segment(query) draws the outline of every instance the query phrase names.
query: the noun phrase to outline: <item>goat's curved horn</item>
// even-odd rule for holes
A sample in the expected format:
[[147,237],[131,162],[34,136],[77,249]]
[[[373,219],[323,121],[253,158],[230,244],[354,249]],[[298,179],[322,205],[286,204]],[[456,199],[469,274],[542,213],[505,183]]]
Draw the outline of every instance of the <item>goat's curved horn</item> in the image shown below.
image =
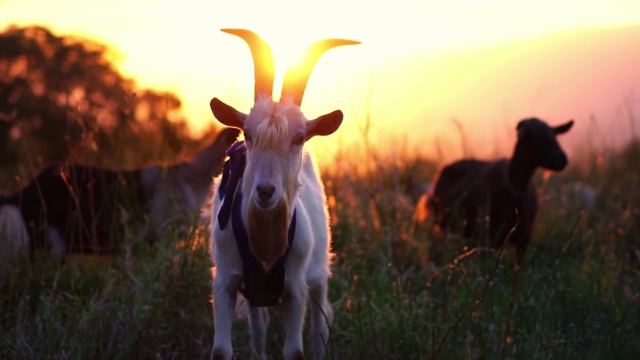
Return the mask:
[[260,95],[272,96],[275,70],[274,59],[271,48],[262,38],[252,31],[245,29],[220,29],[223,32],[238,36],[244,40],[248,45],[251,51],[254,65],[255,89],[254,100],[257,100]]
[[344,45],[355,45],[361,43],[358,41],[339,39],[326,39],[315,42],[308,48],[301,59],[290,67],[285,74],[281,98],[291,98],[296,105],[300,106],[309,77],[313,68],[323,53],[332,48]]

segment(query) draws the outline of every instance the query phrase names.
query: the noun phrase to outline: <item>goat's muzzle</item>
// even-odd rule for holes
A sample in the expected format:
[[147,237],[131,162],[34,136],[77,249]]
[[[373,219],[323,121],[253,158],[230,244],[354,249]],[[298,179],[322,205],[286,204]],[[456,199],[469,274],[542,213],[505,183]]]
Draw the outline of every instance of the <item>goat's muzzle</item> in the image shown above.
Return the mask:
[[258,207],[266,210],[270,208],[274,204],[273,200],[273,196],[275,192],[275,186],[266,184],[261,184],[256,186],[257,202]]
[[555,171],[559,171],[564,170],[564,169],[568,164],[568,159],[565,153],[560,150],[553,155],[554,156],[547,160],[547,162],[542,164],[542,166],[550,170]]

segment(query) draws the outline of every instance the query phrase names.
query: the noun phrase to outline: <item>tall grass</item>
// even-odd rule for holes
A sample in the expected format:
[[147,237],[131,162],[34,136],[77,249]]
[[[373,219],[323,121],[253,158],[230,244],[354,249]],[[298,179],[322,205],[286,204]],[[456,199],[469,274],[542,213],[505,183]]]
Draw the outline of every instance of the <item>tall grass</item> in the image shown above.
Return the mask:
[[[585,163],[545,180],[539,173],[535,180],[541,195],[541,210],[534,238],[521,271],[512,269],[513,258],[510,249],[469,248],[459,236],[432,234],[428,223],[414,221],[415,189],[433,177],[438,164],[405,151],[389,156],[367,145],[365,161],[349,162],[348,151],[337,155],[341,166],[322,170],[332,214],[333,248],[336,254],[330,286],[330,296],[335,312],[327,359],[631,359],[640,356],[640,167],[640,143],[635,141],[620,152],[593,156]],[[204,226],[183,237],[168,232],[155,246],[137,245],[134,250],[106,258],[70,256],[63,264],[41,253],[35,262],[1,263],[0,292],[0,358],[49,359],[209,358],[212,341],[211,281],[208,230]],[[279,308],[272,308],[268,351],[278,360],[284,336]],[[596,207],[586,208],[579,198],[568,196],[572,182],[588,182],[598,193]],[[234,343],[238,358],[247,358],[251,353],[246,323],[235,322]],[[127,236],[134,243],[144,236],[132,229]]]

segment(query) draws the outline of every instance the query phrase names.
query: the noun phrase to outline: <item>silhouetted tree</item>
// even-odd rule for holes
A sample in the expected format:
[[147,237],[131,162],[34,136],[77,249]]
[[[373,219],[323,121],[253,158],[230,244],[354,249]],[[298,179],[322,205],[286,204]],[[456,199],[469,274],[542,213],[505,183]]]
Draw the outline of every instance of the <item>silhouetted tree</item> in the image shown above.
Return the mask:
[[179,117],[180,99],[174,94],[145,89],[137,90],[133,81],[125,78],[116,70],[110,60],[111,55],[106,47],[91,41],[67,36],[56,36],[46,28],[34,26],[22,28],[10,27],[0,34],[0,167],[5,175],[15,176],[23,165],[29,163],[37,167],[49,162],[70,160],[103,165],[118,166],[140,165],[150,161],[175,160],[185,144],[193,145],[184,120]]

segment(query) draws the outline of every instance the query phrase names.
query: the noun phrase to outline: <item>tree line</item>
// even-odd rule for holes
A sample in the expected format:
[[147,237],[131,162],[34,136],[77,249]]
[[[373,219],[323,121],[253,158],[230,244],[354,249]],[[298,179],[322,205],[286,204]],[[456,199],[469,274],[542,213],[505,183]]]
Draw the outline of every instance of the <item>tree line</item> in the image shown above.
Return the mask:
[[180,115],[181,102],[177,95],[169,92],[138,88],[134,80],[126,78],[118,72],[111,60],[113,56],[109,48],[96,42],[71,36],[58,36],[48,29],[40,26],[19,27],[11,26],[0,34],[0,191],[14,188],[35,175],[38,169],[51,162],[70,161],[110,167],[133,167],[155,162],[172,162],[195,153],[213,139],[217,129],[212,127],[196,138],[190,134],[186,119]]

